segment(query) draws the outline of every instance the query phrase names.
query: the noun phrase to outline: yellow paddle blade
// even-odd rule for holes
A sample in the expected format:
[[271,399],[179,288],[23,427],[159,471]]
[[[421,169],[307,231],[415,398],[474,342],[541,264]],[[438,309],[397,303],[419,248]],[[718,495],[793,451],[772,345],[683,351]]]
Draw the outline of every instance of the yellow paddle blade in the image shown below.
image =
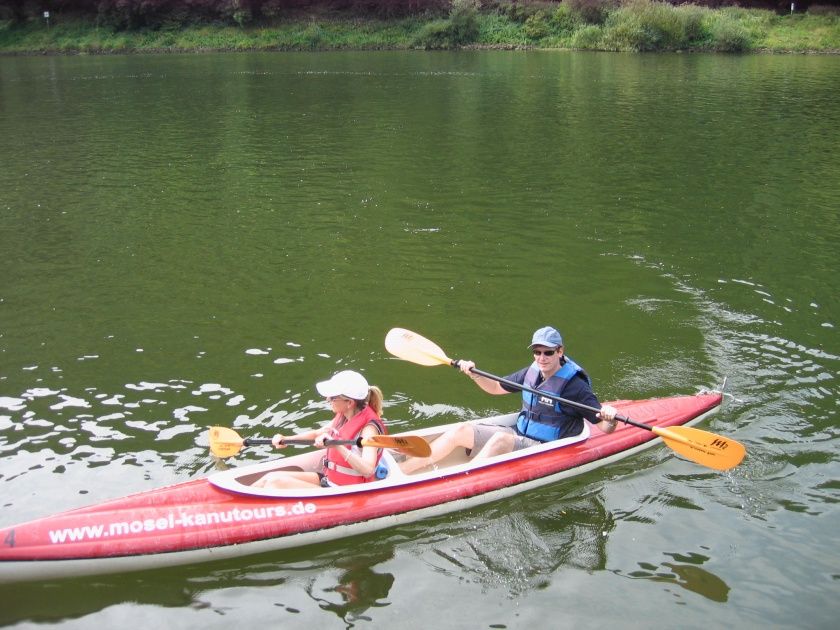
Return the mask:
[[209,442],[211,451],[216,457],[224,458],[236,455],[242,448],[244,441],[234,430],[225,427],[216,426],[209,428]]
[[737,441],[712,433],[691,427],[683,427],[679,426],[665,428],[653,426],[652,431],[663,439],[666,445],[684,457],[702,465],[718,470],[727,470],[735,467],[742,461],[746,453],[745,447]]
[[390,353],[399,358],[424,366],[445,365],[451,365],[452,362],[441,348],[431,341],[414,332],[401,328],[393,328],[387,334],[385,340],[385,347]]
[[380,435],[361,439],[362,446],[367,446],[392,449],[410,456],[421,457],[428,457],[431,453],[431,449],[428,443],[422,437],[416,436],[396,436]]

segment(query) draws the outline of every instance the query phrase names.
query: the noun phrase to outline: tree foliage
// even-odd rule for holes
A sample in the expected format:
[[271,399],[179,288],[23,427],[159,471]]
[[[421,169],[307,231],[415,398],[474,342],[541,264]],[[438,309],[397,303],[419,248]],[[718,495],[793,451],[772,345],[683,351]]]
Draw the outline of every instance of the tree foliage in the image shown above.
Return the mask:
[[154,28],[169,24],[222,23],[248,24],[261,22],[306,11],[319,13],[339,11],[382,17],[396,17],[431,11],[446,13],[452,5],[452,0],[92,0],[0,0],[0,19],[20,22],[41,18],[43,11],[48,10],[55,16],[59,15],[95,18],[101,23],[127,29]]
[[[422,14],[444,18],[459,10],[466,1],[474,10],[495,12],[523,24],[530,19],[530,29],[536,35],[544,29],[543,16],[550,15],[559,5],[568,8],[589,24],[603,24],[609,12],[627,0],[0,0],[0,20],[18,23],[41,18],[44,11],[49,10],[55,17],[70,16],[96,20],[100,24],[126,29],[154,28],[203,23],[216,23],[244,25],[265,23],[286,17],[299,17],[302,13],[320,15],[332,12],[348,12],[362,16],[393,18]],[[790,0],[670,0],[670,5],[691,4],[713,8],[731,5],[789,12]],[[831,10],[840,4],[840,0],[795,0],[796,10],[803,11],[811,7]]]

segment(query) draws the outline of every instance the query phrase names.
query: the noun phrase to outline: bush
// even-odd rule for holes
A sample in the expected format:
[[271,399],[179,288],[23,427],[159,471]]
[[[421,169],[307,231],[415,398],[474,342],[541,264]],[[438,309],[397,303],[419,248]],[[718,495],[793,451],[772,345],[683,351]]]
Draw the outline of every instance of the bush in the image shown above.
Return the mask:
[[496,12],[519,24],[524,24],[533,16],[539,13],[548,14],[554,7],[556,3],[550,2],[540,2],[532,0],[528,2],[485,2],[481,4],[487,9],[495,8]]
[[701,42],[706,36],[706,32],[704,26],[704,18],[709,12],[709,10],[692,4],[679,6],[677,9],[682,15],[684,23],[685,35],[688,42],[694,44]]
[[636,15],[630,15],[614,20],[608,20],[603,36],[603,47],[608,50],[641,52],[657,50],[660,45],[660,39],[657,32],[644,26]]
[[582,49],[597,49],[601,46],[602,30],[600,26],[589,24],[577,31],[572,38],[572,44],[573,48]]
[[315,50],[319,49],[325,40],[325,33],[322,27],[317,24],[310,24],[303,33],[303,45]]
[[569,35],[573,33],[582,25],[583,21],[582,17],[571,9],[564,3],[557,8],[552,15],[550,21],[551,28],[557,33],[565,35]]
[[751,47],[749,34],[743,26],[735,22],[724,20],[718,20],[712,25],[710,30],[711,40],[711,48],[718,52],[726,52],[735,53],[747,51]]
[[474,42],[478,38],[479,32],[478,13],[473,2],[469,0],[456,0],[453,4],[448,19],[434,21],[427,24],[416,37],[413,45],[429,49],[440,49],[453,48]]
[[514,42],[525,45],[526,41],[520,25],[513,23],[505,17],[497,13],[496,14],[484,15],[479,21],[479,33],[475,41],[483,44],[492,45],[502,44],[509,45]]
[[647,0],[633,0],[610,13],[605,26],[604,42],[608,49],[628,51],[679,50],[700,47],[707,38],[702,19],[709,11],[693,5],[676,7],[669,4]]
[[580,16],[581,20],[589,24],[599,25],[604,24],[611,9],[616,6],[618,0],[567,0],[570,10]]
[[550,30],[548,20],[546,16],[542,13],[535,13],[527,18],[524,25],[524,31],[527,38],[531,40],[538,40],[550,35]]
[[478,16],[478,11],[476,4],[473,0],[453,0],[453,4],[449,19],[451,24],[452,40],[455,45],[461,45],[471,43],[475,41],[479,33]]
[[435,20],[424,25],[414,40],[414,46],[432,50],[437,49],[442,49],[450,47],[450,24],[448,20]]

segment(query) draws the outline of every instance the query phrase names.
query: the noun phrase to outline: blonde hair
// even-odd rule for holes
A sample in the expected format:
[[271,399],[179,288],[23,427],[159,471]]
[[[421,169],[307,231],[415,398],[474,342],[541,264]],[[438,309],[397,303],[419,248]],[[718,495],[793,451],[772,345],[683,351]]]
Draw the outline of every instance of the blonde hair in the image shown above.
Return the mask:
[[369,387],[368,396],[363,400],[355,400],[356,405],[359,410],[363,409],[365,405],[369,405],[371,407],[378,417],[381,417],[383,406],[383,401],[384,397],[382,391],[378,386],[373,385]]

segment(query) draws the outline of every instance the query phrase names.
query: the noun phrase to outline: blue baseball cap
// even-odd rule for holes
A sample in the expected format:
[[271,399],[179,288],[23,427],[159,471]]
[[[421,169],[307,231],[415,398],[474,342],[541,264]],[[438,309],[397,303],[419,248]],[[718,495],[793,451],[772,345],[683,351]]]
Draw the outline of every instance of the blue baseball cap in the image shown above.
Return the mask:
[[554,328],[549,326],[546,326],[534,332],[530,346],[531,350],[535,346],[540,345],[548,347],[559,347],[563,345],[562,335]]

